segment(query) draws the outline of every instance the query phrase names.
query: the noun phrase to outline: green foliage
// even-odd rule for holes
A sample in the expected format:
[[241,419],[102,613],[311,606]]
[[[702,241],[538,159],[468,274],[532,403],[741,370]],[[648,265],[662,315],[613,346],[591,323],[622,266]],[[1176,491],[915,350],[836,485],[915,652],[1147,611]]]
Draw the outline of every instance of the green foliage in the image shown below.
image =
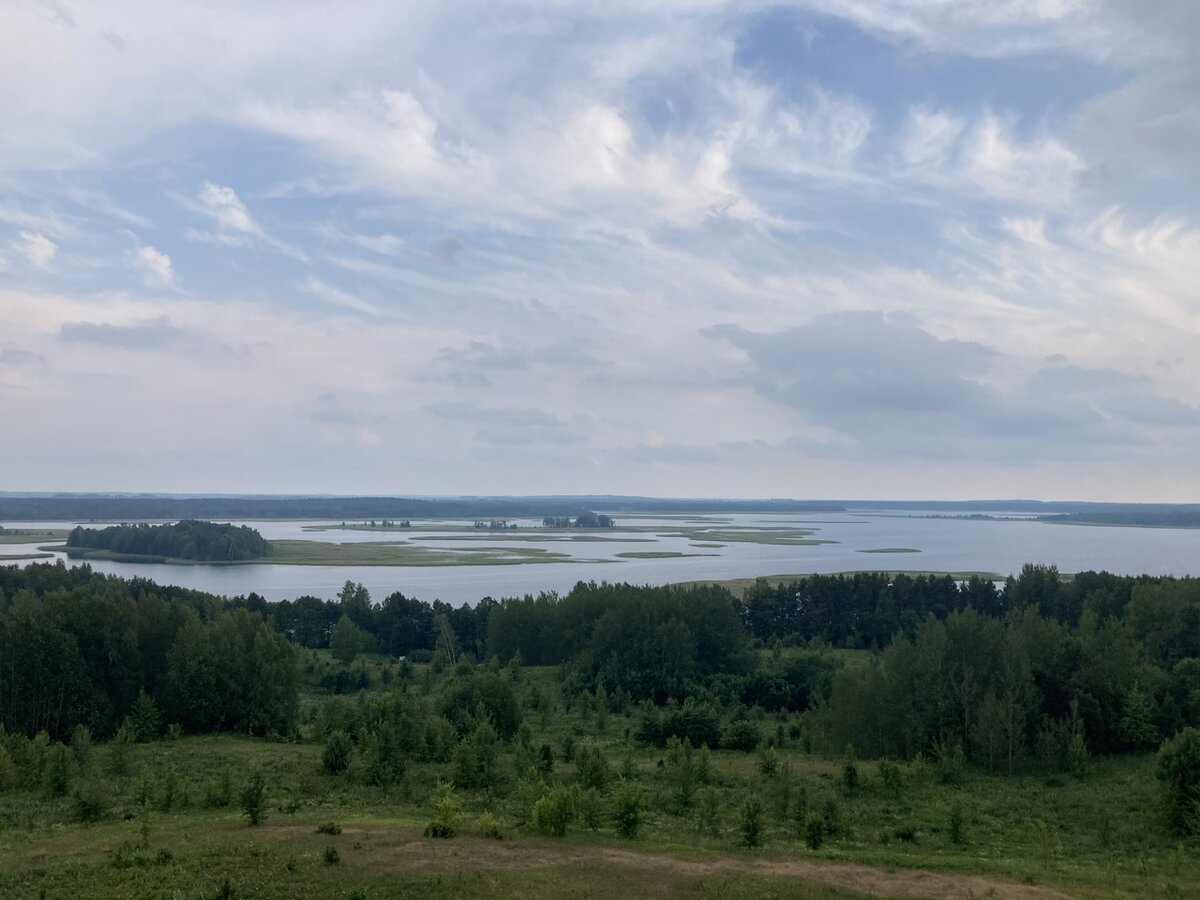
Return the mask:
[[339,730],[331,733],[327,737],[322,753],[322,764],[325,771],[331,774],[339,774],[345,771],[349,767],[353,752],[353,743],[349,735],[344,731]]
[[145,742],[155,740],[161,732],[161,715],[153,699],[143,688],[139,690],[137,698],[127,716],[125,722],[128,726],[133,739],[137,742]]
[[588,788],[579,792],[577,796],[577,808],[578,816],[584,826],[593,831],[598,830],[604,822],[605,804],[601,791],[595,788]]
[[824,817],[814,813],[805,818],[803,828],[803,835],[806,845],[813,851],[819,850],[825,841],[827,831]]
[[852,744],[847,744],[843,761],[841,779],[842,788],[849,795],[853,795],[859,789],[859,773],[857,765],[857,758]]
[[323,860],[326,865],[336,865],[340,863],[340,854],[336,847],[332,846],[327,846],[323,853]]
[[623,781],[613,794],[613,817],[617,834],[623,838],[634,839],[638,837],[644,813],[644,799],[642,793],[635,785]]
[[49,749],[45,762],[43,773],[43,781],[46,791],[52,796],[61,796],[67,793],[70,788],[75,776],[76,767],[74,755],[68,747],[60,743],[55,743]]
[[606,757],[601,749],[595,746],[588,746],[576,753],[577,781],[582,788],[602,791],[606,788],[611,777],[611,768]]
[[251,826],[260,825],[267,817],[267,806],[266,793],[267,785],[265,776],[261,769],[256,769],[251,775],[241,792],[239,799],[243,815],[248,819]]
[[325,822],[318,825],[316,829],[316,833],[334,836],[342,834],[342,827],[337,822]]
[[576,817],[576,798],[573,792],[565,787],[559,786],[550,789],[535,803],[532,816],[532,824],[541,833],[557,837],[564,836]]
[[447,782],[438,782],[434,802],[434,816],[431,822],[425,828],[424,833],[426,837],[445,838],[450,838],[456,835],[462,812],[462,802],[453,785]]
[[763,842],[765,827],[765,814],[762,802],[756,794],[751,794],[744,799],[739,808],[738,830],[742,846],[752,849],[760,847]]
[[117,554],[208,561],[244,561],[269,555],[272,547],[257,531],[246,526],[235,526],[196,520],[183,520],[176,524],[154,525],[145,524],[113,526],[101,529],[74,528],[67,537],[68,551],[94,549],[107,550]]
[[498,776],[496,765],[498,753],[498,737],[490,719],[485,718],[478,721],[473,731],[463,738],[453,752],[454,783],[460,787],[471,790],[485,789],[495,785]]
[[521,710],[511,681],[501,674],[482,672],[455,679],[441,699],[441,712],[453,723],[460,733],[465,733],[475,727],[477,718],[481,715],[489,718],[495,731],[503,740],[511,740],[521,724]]
[[92,744],[92,735],[91,730],[87,725],[79,723],[72,732],[70,745],[77,765],[81,770],[88,766],[91,760]]
[[966,812],[964,804],[961,799],[957,798],[952,803],[949,814],[947,833],[952,845],[963,845],[966,841]]
[[758,770],[760,775],[764,777],[772,777],[777,773],[779,765],[779,761],[778,753],[774,746],[767,745],[759,752],[758,759]]
[[478,822],[479,833],[484,837],[496,840],[503,840],[505,836],[500,821],[494,814],[489,811],[485,811],[480,814]]
[[721,818],[722,800],[719,792],[711,787],[706,787],[699,792],[696,813],[696,820],[698,829],[715,837],[719,837],[721,833]]
[[1161,803],[1165,820],[1170,830],[1178,834],[1200,834],[1200,729],[1189,727],[1162,745],[1157,756],[1157,778],[1160,784]]
[[350,619],[348,615],[343,615],[331,631],[329,641],[329,647],[335,659],[344,664],[349,665],[358,655],[370,646],[370,636]]
[[757,747],[761,738],[759,726],[748,717],[737,717],[728,723],[721,734],[720,746],[725,749],[740,750],[746,752],[753,752]]

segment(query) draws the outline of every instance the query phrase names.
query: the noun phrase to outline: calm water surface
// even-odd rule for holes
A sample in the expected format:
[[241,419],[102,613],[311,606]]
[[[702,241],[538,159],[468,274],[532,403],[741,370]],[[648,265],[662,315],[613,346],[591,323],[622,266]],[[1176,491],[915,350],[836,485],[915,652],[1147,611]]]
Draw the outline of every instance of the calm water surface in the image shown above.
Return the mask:
[[[545,590],[568,591],[577,581],[600,580],[655,584],[702,579],[728,579],[772,574],[823,573],[860,569],[1015,572],[1026,562],[1055,563],[1065,573],[1099,568],[1120,574],[1200,575],[1200,529],[1163,529],[1061,525],[1024,519],[982,520],[925,518],[906,515],[859,513],[815,516],[743,514],[699,520],[619,518],[619,524],[660,526],[662,531],[702,525],[715,528],[809,527],[817,532],[811,537],[838,542],[810,547],[731,542],[718,549],[694,547],[690,538],[620,533],[611,536],[632,538],[615,542],[506,541],[504,533],[488,534],[487,541],[462,541],[462,533],[419,530],[416,534],[437,539],[415,542],[429,548],[485,546],[539,547],[570,555],[570,562],[489,566],[296,566],[292,565],[196,566],[106,562],[90,563],[96,571],[129,577],[138,576],[224,595],[257,593],[272,601],[308,594],[332,599],[346,580],[364,583],[377,601],[396,590],[429,601],[439,599],[456,604],[473,603],[485,596],[513,596]],[[306,531],[311,521],[247,521],[267,538],[345,542],[403,540],[417,535],[407,531]],[[672,551],[707,555],[661,559],[619,559],[614,554],[626,552]],[[75,523],[5,522],[9,528],[67,529]],[[886,547],[916,548],[921,553],[867,554],[862,550]],[[0,556],[18,554],[37,545],[0,545]],[[635,537],[654,539],[654,543],[634,542]],[[514,520],[527,527],[533,520]]]

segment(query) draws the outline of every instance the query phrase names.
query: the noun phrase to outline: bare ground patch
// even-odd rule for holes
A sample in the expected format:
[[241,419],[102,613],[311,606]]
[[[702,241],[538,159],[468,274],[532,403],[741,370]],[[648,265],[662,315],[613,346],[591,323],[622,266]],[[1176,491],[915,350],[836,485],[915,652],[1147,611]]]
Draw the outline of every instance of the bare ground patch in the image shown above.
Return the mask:
[[[812,859],[767,859],[748,857],[708,857],[620,849],[608,847],[552,846],[461,837],[448,841],[432,841],[417,837],[413,829],[383,829],[399,840],[394,845],[375,846],[401,868],[418,867],[425,869],[533,869],[612,866],[691,877],[731,873],[788,878],[883,897],[932,898],[936,900],[989,897],[1005,900],[1066,900],[1070,895],[1045,887],[1001,881],[984,876],[898,868],[882,868],[852,863]],[[380,830],[370,828],[368,832],[383,838]]]

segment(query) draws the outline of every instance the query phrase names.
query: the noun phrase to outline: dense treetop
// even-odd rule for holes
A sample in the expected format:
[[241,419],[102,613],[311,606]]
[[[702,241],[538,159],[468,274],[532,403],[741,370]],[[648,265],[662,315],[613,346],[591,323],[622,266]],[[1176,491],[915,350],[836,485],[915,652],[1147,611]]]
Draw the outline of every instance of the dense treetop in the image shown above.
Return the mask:
[[271,546],[258,531],[249,527],[194,520],[184,520],[174,524],[153,525],[147,524],[127,524],[97,529],[77,527],[70,532],[67,542],[68,551],[103,550],[122,555],[209,561],[244,561],[270,555]]

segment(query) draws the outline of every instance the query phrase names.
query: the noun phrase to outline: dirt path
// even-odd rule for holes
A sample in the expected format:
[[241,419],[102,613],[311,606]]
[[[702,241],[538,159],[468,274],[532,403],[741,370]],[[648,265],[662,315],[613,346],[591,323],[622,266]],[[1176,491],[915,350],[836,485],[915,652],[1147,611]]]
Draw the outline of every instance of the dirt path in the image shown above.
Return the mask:
[[805,859],[764,859],[721,857],[710,858],[599,847],[593,849],[574,846],[559,848],[466,838],[457,838],[447,843],[419,839],[407,840],[388,849],[402,864],[436,869],[545,868],[587,865],[617,866],[690,876],[737,872],[760,876],[793,877],[812,883],[884,897],[932,898],[936,900],[993,897],[1002,900],[1067,900],[1070,896],[1049,888],[994,880],[984,876],[935,872],[926,870],[881,868],[845,862]]

